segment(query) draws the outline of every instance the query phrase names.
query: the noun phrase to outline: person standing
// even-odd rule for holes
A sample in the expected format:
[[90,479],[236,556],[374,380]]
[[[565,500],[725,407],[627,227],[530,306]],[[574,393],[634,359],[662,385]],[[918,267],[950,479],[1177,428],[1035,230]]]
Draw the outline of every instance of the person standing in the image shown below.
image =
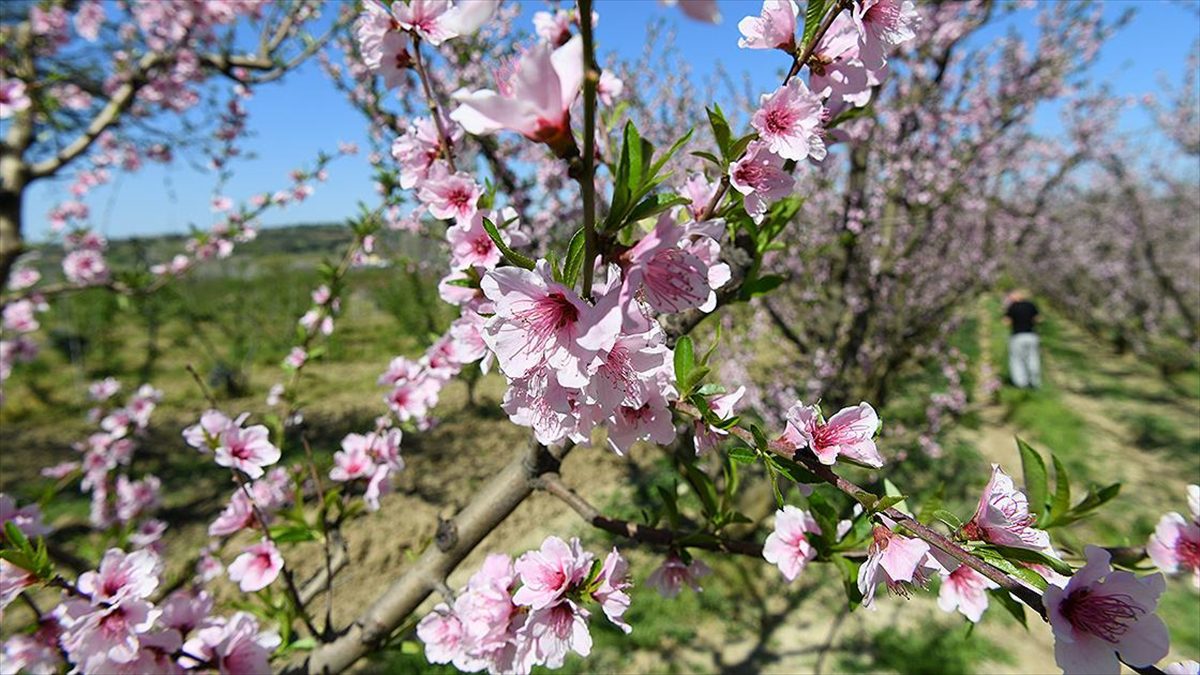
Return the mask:
[[1026,292],[1018,289],[1008,295],[1008,306],[1005,312],[1005,321],[1011,326],[1011,334],[1009,342],[1009,368],[1011,381],[1017,388],[1041,388],[1041,370],[1039,350],[1039,340],[1035,330],[1035,325],[1039,317],[1039,311],[1036,305],[1029,300]]

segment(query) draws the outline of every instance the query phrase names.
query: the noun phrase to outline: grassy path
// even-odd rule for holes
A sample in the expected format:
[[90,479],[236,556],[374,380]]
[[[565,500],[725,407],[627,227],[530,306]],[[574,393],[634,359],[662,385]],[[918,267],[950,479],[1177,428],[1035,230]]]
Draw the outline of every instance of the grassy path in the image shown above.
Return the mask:
[[[1040,328],[1046,384],[1041,391],[1029,392],[1006,386],[994,394],[976,392],[980,425],[963,436],[987,461],[999,464],[1012,474],[1019,475],[1020,462],[1013,436],[1021,436],[1046,454],[1051,450],[1068,466],[1076,495],[1089,485],[1122,482],[1122,493],[1092,521],[1085,521],[1055,534],[1055,539],[1076,550],[1088,541],[1113,546],[1143,546],[1162,513],[1185,510],[1185,485],[1200,482],[1200,381],[1196,372],[1185,373],[1172,381],[1165,380],[1151,367],[1130,355],[1117,355],[1074,325],[1051,315]],[[1161,610],[1172,632],[1173,654],[1183,659],[1200,657],[1200,597],[1186,579],[1171,579]],[[979,323],[983,358],[991,361],[994,373],[1004,374],[1007,328],[1000,320],[999,303],[982,303]],[[1018,651],[1022,662],[1044,647],[1036,638]]]

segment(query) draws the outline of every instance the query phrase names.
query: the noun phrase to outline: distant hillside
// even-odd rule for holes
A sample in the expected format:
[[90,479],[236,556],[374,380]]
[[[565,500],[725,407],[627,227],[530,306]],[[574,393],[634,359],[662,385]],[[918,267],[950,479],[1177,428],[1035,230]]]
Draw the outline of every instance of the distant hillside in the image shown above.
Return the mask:
[[[293,257],[311,266],[313,259],[338,257],[353,237],[347,225],[330,223],[313,223],[263,227],[254,241],[239,245],[232,258],[243,261],[255,261]],[[111,266],[120,269],[166,262],[176,255],[184,252],[188,234],[171,234],[167,235],[140,236],[110,240],[107,255]],[[425,258],[433,246],[428,240],[406,233],[384,231],[379,234],[380,245],[391,250],[398,250],[414,258]],[[34,255],[27,258],[26,264],[34,264],[48,280],[61,279],[61,263],[64,253],[59,244],[42,244],[34,247]],[[220,274],[224,264],[201,272],[205,275]]]

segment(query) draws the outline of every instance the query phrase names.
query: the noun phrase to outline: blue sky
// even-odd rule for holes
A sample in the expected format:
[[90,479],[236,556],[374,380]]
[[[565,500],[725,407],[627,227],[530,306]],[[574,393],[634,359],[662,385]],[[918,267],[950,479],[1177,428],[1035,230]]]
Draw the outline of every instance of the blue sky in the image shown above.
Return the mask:
[[[340,140],[358,142],[366,148],[365,120],[347,104],[313,62],[276,84],[262,86],[249,104],[251,137],[244,145],[254,157],[238,161],[233,181],[222,192],[236,199],[286,186],[288,170],[309,163],[320,149],[333,151]],[[742,16],[758,12],[760,0],[718,0],[725,20],[716,27],[687,20],[681,13],[650,0],[599,0],[596,4],[601,16],[596,35],[601,55],[611,51],[632,58],[641,53],[647,22],[662,17],[678,29],[678,45],[699,78],[709,74],[718,61],[735,77],[746,71],[766,90],[777,83],[777,71],[787,65],[784,54],[738,50],[736,23]],[[1108,0],[1103,9],[1112,18],[1133,7],[1136,17],[1105,46],[1091,68],[1092,79],[1108,83],[1116,95],[1136,95],[1158,92],[1162,76],[1177,87],[1187,53],[1200,34],[1200,1],[1136,0]],[[93,226],[110,237],[186,231],[189,225],[206,228],[213,222],[208,205],[217,177],[179,161],[170,166],[149,165],[136,174],[118,174],[115,182],[88,195]],[[365,155],[338,159],[329,169],[330,179],[305,203],[269,213],[263,224],[339,221],[354,213],[358,201],[373,201],[371,173]],[[32,188],[25,202],[27,235],[37,240],[47,233],[46,210],[66,196],[66,181],[43,181]],[[1153,124],[1145,113],[1135,109],[1121,121],[1127,131],[1149,130]],[[1023,11],[1009,22],[1023,36],[1035,35],[1031,11]],[[1039,110],[1038,126],[1049,134],[1058,129],[1057,110]],[[544,7],[542,2],[526,2],[521,20],[527,23],[533,12]],[[978,37],[992,40],[1009,29],[1008,25],[990,28]]]

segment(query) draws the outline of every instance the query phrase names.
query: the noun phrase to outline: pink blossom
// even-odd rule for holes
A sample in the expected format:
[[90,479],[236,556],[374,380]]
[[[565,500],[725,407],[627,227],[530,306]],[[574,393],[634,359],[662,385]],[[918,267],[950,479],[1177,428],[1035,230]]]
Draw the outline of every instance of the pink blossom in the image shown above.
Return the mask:
[[241,590],[248,593],[260,590],[271,584],[279,575],[283,565],[283,559],[272,540],[263,539],[260,543],[249,546],[228,567],[229,579],[238,583]]
[[476,32],[494,15],[502,0],[460,0],[442,15],[441,20],[442,27],[454,37],[468,36]]
[[213,197],[211,204],[212,211],[219,213],[229,211],[233,206],[233,200],[226,196],[219,195]]
[[470,267],[476,267],[484,269],[494,269],[502,259],[499,249],[483,227],[483,214],[476,212],[469,220],[464,219],[447,229],[447,241],[451,248],[451,264],[456,269],[464,269]]
[[116,493],[117,497],[116,514],[119,522],[128,523],[145,514],[151,512],[158,507],[160,500],[161,481],[153,475],[147,475],[137,481],[131,481],[124,475],[119,475],[116,482]]
[[114,378],[109,377],[102,380],[96,381],[90,384],[88,388],[89,397],[94,401],[99,402],[105,401],[113,396],[121,389],[121,383]]
[[28,537],[37,537],[47,535],[50,530],[43,522],[43,516],[39,507],[36,503],[17,508],[15,500],[7,494],[0,493],[0,533],[4,524],[11,522]]
[[698,219],[717,192],[720,184],[709,182],[704,174],[697,173],[691,175],[679,191],[682,196],[691,200],[687,208],[694,219]]
[[671,350],[665,345],[665,336],[656,324],[641,333],[621,334],[607,353],[597,358],[594,374],[583,391],[588,402],[596,404],[604,411],[610,411],[619,406],[639,408],[649,402],[661,388],[658,382],[660,376],[674,375]]
[[919,22],[919,16],[911,0],[865,0],[854,5],[851,16],[859,30],[860,38],[860,56],[863,63],[869,70],[880,70],[886,62],[886,52],[898,45],[915,38],[915,29]]
[[31,267],[18,267],[11,272],[8,284],[9,290],[16,291],[23,290],[32,287],[41,279],[41,275],[39,271]]
[[286,367],[294,370],[303,367],[308,358],[308,353],[301,347],[297,346],[292,348],[287,357],[285,357],[283,364]]
[[628,321],[631,312],[638,312],[635,296],[645,301],[655,312],[674,313],[708,304],[711,295],[715,307],[715,298],[708,282],[708,267],[701,259],[680,248],[685,231],[668,212],[658,218],[655,229],[640,240],[626,255],[629,262],[618,303],[624,307]]
[[592,591],[592,597],[599,603],[607,618],[627,634],[633,629],[622,619],[632,600],[626,590],[632,586],[629,577],[629,565],[614,546],[606,557],[599,571],[596,590]]
[[492,360],[492,354],[488,349],[483,337],[483,329],[486,323],[486,319],[476,312],[469,309],[464,309],[459,319],[455,320],[451,325],[448,333],[452,340],[455,360],[463,365],[480,361],[480,370],[485,374],[489,372]]
[[858,587],[863,596],[863,606],[870,607],[873,603],[876,587],[882,580],[892,592],[907,595],[903,583],[923,584],[925,580],[923,568],[929,566],[929,545],[923,541],[902,536],[884,526],[878,525],[874,527],[873,540],[868,549],[868,558],[859,568]]
[[329,474],[332,480],[342,482],[363,478],[370,478],[375,472],[375,464],[368,454],[366,445],[359,443],[352,442],[350,436],[359,436],[355,433],[351,435],[342,441],[343,450],[336,452],[334,456],[334,465]]
[[578,539],[572,538],[569,544],[558,537],[550,536],[545,539],[540,550],[527,552],[517,559],[513,568],[523,584],[513,597],[513,603],[528,606],[535,610],[549,607],[563,600],[569,591],[583,582],[590,571],[594,556],[582,550]]
[[676,554],[670,554],[656,570],[649,575],[646,581],[647,586],[655,588],[663,598],[673,598],[678,594],[684,584],[688,585],[693,591],[698,592],[703,591],[698,581],[702,577],[711,574],[711,570],[707,565],[697,558],[693,558],[691,563],[685,564]]
[[742,36],[737,43],[741,49],[780,49],[790,53],[796,50],[795,34],[799,9],[794,0],[764,0],[760,17],[747,16],[738,23],[738,28]]
[[870,100],[872,87],[881,83],[886,69],[868,70],[859,59],[859,33],[852,18],[847,14],[839,14],[814,51],[810,79],[811,88],[816,95],[829,101],[829,116],[835,115],[847,105],[857,107],[865,106]]
[[5,608],[25,589],[35,584],[38,580],[27,571],[5,560],[0,560],[0,611]]
[[65,276],[71,283],[79,285],[90,285],[103,284],[109,280],[109,270],[102,254],[98,251],[90,249],[81,249],[70,252],[64,257],[62,265]]
[[208,534],[212,537],[227,536],[249,527],[255,522],[255,515],[253,506],[249,498],[243,490],[239,489],[233,493],[229,502],[208,529]]
[[4,641],[1,660],[6,674],[10,672],[24,672],[35,674],[62,672],[62,661],[59,646],[60,628],[55,620],[46,620],[41,623],[39,628],[34,634],[16,633]]
[[485,89],[474,92],[458,91],[453,96],[462,104],[450,114],[469,133],[478,135],[494,133],[506,129],[515,131],[534,141],[548,143],[561,157],[569,154],[576,148],[571,130],[569,110],[579,91],[583,76],[582,41],[578,36],[553,51],[549,45],[539,44],[523,54],[510,80],[498,83],[499,92]]
[[800,161],[809,158],[819,161],[826,157],[826,149],[821,135],[824,109],[819,98],[811,92],[801,79],[793,78],[790,83],[761,98],[760,107],[752,116],[751,123],[770,151],[785,159]]
[[374,69],[383,79],[385,86],[389,88],[399,88],[405,83],[409,70],[413,64],[413,60],[409,50],[411,39],[407,33],[395,31],[389,31],[380,40],[379,65]]
[[575,23],[576,10],[558,9],[553,12],[541,11],[535,12],[532,18],[536,34],[546,43],[555,47],[563,45],[570,39],[572,27]]
[[[443,155],[442,141],[438,128],[433,118],[428,117],[414,119],[403,134],[395,139],[391,147],[391,153],[400,166],[400,186],[404,189],[411,189],[430,175],[431,170]],[[443,126],[447,131],[451,145],[450,152],[454,152],[461,144],[463,133],[462,127],[443,117]]]
[[938,605],[943,611],[950,612],[957,610],[972,622],[977,623],[989,604],[987,589],[995,589],[999,586],[966,565],[960,565],[951,572],[942,574],[942,582],[938,598]]
[[0,119],[6,119],[17,113],[28,109],[33,104],[27,93],[27,87],[23,81],[15,79],[0,79]]
[[722,17],[718,7],[717,0],[659,0],[665,5],[677,5],[686,17],[699,21],[712,24],[721,23]]
[[[723,438],[729,435],[729,431],[711,426],[702,420],[696,420],[694,427],[694,446],[697,456],[716,449]],[[714,396],[708,400],[709,409],[720,419],[725,420],[733,416],[733,408],[746,393],[746,386],[741,386],[731,393]]]
[[600,102],[606,106],[612,106],[615,100],[621,96],[624,88],[624,82],[607,70],[602,71],[597,87],[597,94]]
[[237,420],[232,420],[222,413],[216,410],[208,410],[201,415],[199,422],[184,429],[182,434],[187,444],[192,447],[202,451],[214,450],[219,444],[221,435],[227,428],[238,427],[248,418],[248,413],[241,416]]
[[587,368],[598,352],[610,349],[617,339],[621,318],[616,306],[588,305],[571,289],[553,280],[548,263],[542,260],[534,272],[511,266],[493,270],[482,279],[481,287],[485,295],[496,304],[495,315],[485,326],[484,339],[496,355],[500,369],[510,378],[522,378],[541,365],[555,370],[558,381],[565,386],[579,386],[587,381]]
[[0,313],[0,328],[19,333],[27,333],[36,331],[40,326],[35,315],[36,306],[31,300],[25,299],[7,304]]
[[444,26],[441,18],[450,8],[449,0],[399,0],[392,3],[392,13],[400,27],[415,33],[422,39],[435,46],[439,45],[445,40],[452,38],[456,35]]
[[1086,546],[1085,551],[1087,564],[1075,573],[1064,588],[1049,586],[1042,596],[1054,635],[1056,663],[1068,674],[1117,674],[1120,670],[1118,659],[1133,667],[1148,667],[1168,654],[1169,638],[1166,626],[1155,613],[1166,582],[1161,574],[1139,578],[1128,572],[1111,570],[1109,553],[1100,547]]
[[85,0],[79,7],[74,18],[74,25],[78,34],[89,42],[94,42],[98,37],[105,18],[105,10],[103,4],[100,0]]
[[[1188,520],[1178,513],[1173,512],[1163,515],[1148,542],[1146,548],[1147,553],[1155,565],[1165,574],[1171,575],[1183,571],[1191,571],[1196,588],[1200,588],[1200,517],[1193,513],[1192,519]],[[1189,493],[1200,490],[1199,486],[1189,486]]]
[[244,429],[237,427],[230,427],[223,431],[219,440],[219,444],[215,449],[215,460],[218,465],[238,469],[254,480],[264,474],[263,468],[279,461],[281,454],[280,450],[269,441],[269,431],[265,426],[256,425]]
[[763,556],[766,561],[778,566],[783,575],[790,583],[802,572],[808,561],[817,555],[816,549],[808,542],[807,534],[820,534],[821,531],[814,518],[808,513],[791,505],[786,505],[781,509],[776,511],[775,529],[767,538],[763,547]]
[[607,441],[610,448],[619,455],[625,455],[636,441],[645,441],[659,445],[667,445],[674,440],[675,430],[672,418],[672,412],[665,397],[660,392],[652,390],[646,402],[638,406],[619,406],[609,420]]
[[592,639],[587,627],[588,611],[569,600],[565,600],[557,604],[532,611],[518,632],[524,643],[520,644],[517,658],[521,669],[527,672],[535,663],[550,669],[562,668],[568,653],[573,652],[583,657],[589,656],[592,645]]
[[858,463],[877,468],[884,464],[873,439],[880,426],[880,420],[872,407],[864,402],[854,407],[844,408],[827,421],[823,419],[819,408],[799,403],[792,405],[787,414],[787,427],[781,440],[798,449],[809,448],[822,464],[831,465],[841,456]]
[[450,663],[461,653],[464,636],[464,630],[461,622],[445,603],[440,603],[416,625],[417,638],[425,645],[425,657],[429,663],[438,664]]
[[744,203],[746,211],[756,223],[760,223],[765,215],[771,203],[790,195],[794,185],[794,178],[783,170],[783,158],[770,152],[766,143],[762,141],[753,141],[748,147],[742,158],[730,167],[730,184],[744,196]]
[[461,223],[470,220],[476,213],[478,200],[482,195],[482,189],[469,174],[462,172],[452,174],[435,169],[430,172],[418,193],[418,197],[428,209],[430,214],[439,219],[454,219]]
[[1041,551],[1050,549],[1049,534],[1035,527],[1036,517],[1030,513],[1028,500],[1024,493],[1016,488],[1011,478],[1001,470],[998,465],[993,465],[993,473],[981,496],[977,509],[971,520],[962,529],[967,537],[1005,546],[1011,546]]
[[253,675],[270,672],[269,659],[271,653],[281,642],[279,635],[273,632],[260,632],[257,621],[252,615],[245,612],[237,612],[227,620],[221,619],[212,619],[182,646],[184,651],[204,659],[218,670],[221,675]]
[[150,551],[143,550],[127,553],[115,548],[109,548],[105,553],[97,570],[85,572],[79,576],[76,585],[80,591],[90,597],[90,601],[94,606],[107,605],[116,605],[128,598],[141,599],[148,597],[159,585],[160,559]]

